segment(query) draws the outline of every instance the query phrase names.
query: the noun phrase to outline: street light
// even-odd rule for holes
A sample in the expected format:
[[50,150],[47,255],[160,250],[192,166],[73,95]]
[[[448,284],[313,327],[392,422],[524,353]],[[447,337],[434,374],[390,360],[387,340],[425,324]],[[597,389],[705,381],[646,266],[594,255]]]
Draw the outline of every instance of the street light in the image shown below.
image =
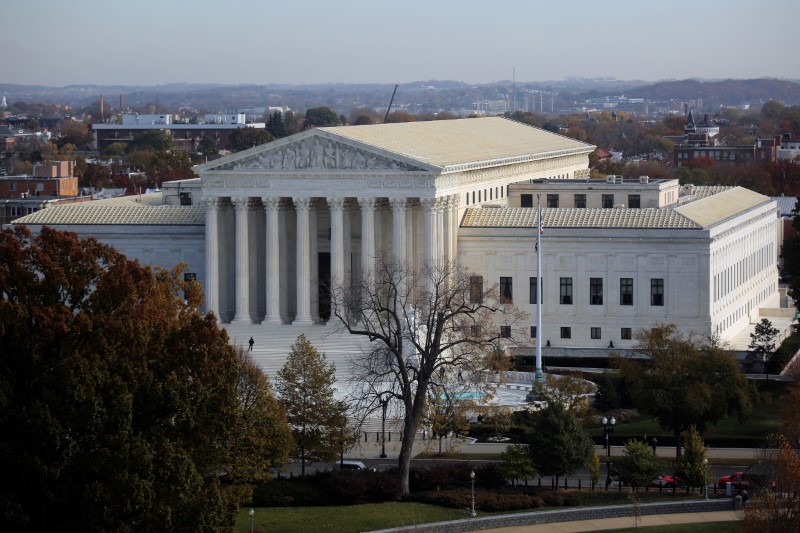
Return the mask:
[[249,512],[250,524],[250,533],[254,533],[254,517],[255,513],[254,509],[251,508]]
[[708,494],[708,488],[706,475],[708,460],[707,458],[704,458],[703,461],[704,486],[704,497],[707,501],[709,499]]
[[388,392],[384,398],[383,394],[378,398],[382,408],[382,449],[381,453],[379,457],[385,459],[387,456],[385,452],[385,430],[386,414],[389,397]]
[[603,417],[602,421],[604,428],[605,447],[607,451],[607,472],[606,489],[608,491],[611,479],[611,465],[610,456],[611,450],[610,443],[616,421],[612,416],[610,420],[606,417]]
[[470,472],[471,484],[471,501],[469,513],[469,517],[476,517],[475,504],[475,474],[474,470]]

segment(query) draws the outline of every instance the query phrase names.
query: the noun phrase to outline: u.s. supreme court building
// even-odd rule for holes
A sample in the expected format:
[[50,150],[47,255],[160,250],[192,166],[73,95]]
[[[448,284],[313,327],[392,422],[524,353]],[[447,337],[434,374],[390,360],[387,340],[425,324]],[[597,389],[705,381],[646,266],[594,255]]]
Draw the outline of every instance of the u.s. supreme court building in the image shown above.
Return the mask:
[[[529,314],[531,337],[535,336],[537,298],[543,299],[542,336],[552,353],[579,354],[600,349],[633,347],[637,329],[673,323],[685,334],[716,335],[724,342],[747,345],[752,325],[765,315],[783,330],[791,321],[791,312],[781,308],[777,263],[780,246],[780,227],[776,204],[767,197],[739,187],[683,187],[675,180],[606,178],[589,180],[589,156],[594,146],[499,117],[313,129],[198,166],[199,179],[166,184],[161,194],[45,209],[14,221],[35,228],[45,224],[108,242],[132,258],[167,268],[186,261],[189,272],[204,283],[207,309],[215,311],[234,337],[254,334],[259,348],[285,354],[299,333],[305,333],[325,351],[331,302],[325,288],[356,275],[386,252],[418,268],[431,261],[454,260],[499,289]],[[542,238],[542,294],[536,294],[537,199],[541,199],[544,234]],[[328,350],[346,350],[341,337]]]

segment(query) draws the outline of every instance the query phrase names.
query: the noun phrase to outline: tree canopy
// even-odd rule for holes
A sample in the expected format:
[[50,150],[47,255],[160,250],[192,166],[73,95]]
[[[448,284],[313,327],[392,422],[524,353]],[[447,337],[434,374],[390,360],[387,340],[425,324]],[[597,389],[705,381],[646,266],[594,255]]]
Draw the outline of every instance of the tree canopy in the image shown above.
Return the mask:
[[309,109],[305,112],[304,125],[305,130],[311,127],[338,126],[340,122],[339,116],[334,111],[327,107],[318,107]]
[[539,474],[547,476],[555,476],[558,485],[558,477],[573,474],[577,469],[588,465],[594,453],[594,447],[590,438],[575,415],[565,410],[564,406],[558,402],[550,402],[548,406],[533,417],[532,430],[528,442],[534,466]]
[[748,415],[757,396],[754,386],[750,384],[740,370],[734,355],[721,347],[713,339],[705,342],[699,342],[691,338],[685,338],[678,334],[674,325],[659,325],[650,330],[638,332],[636,351],[647,358],[644,363],[631,358],[617,358],[617,362],[628,387],[629,394],[637,408],[643,413],[653,416],[663,429],[672,431],[677,440],[676,457],[680,458],[680,435],[694,425],[701,434],[708,424],[713,424],[730,415],[737,415],[741,421]]
[[[0,232],[0,447],[4,481],[0,487],[0,520],[11,530],[111,531],[116,530],[163,531],[186,530],[207,531],[233,523],[239,490],[231,481],[263,479],[286,458],[288,434],[285,418],[259,370],[236,354],[214,316],[198,313],[201,294],[197,282],[184,282],[180,267],[171,272],[144,267],[91,238],[85,240],[44,227],[36,237],[23,226]],[[239,469],[245,455],[250,463],[249,472]]]
[[305,467],[308,462],[333,460],[352,442],[345,438],[347,404],[334,398],[335,366],[327,363],[325,355],[317,351],[304,335],[300,335],[292,346],[286,362],[277,374],[276,385],[281,404],[286,410],[295,446],[291,454],[292,458],[301,462],[301,473],[305,475]]

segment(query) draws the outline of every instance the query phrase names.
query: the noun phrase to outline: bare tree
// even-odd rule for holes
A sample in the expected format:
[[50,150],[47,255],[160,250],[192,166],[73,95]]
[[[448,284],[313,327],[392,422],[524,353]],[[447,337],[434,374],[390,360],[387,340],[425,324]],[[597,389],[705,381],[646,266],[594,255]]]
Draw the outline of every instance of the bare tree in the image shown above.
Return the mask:
[[333,314],[350,334],[367,337],[371,344],[353,362],[352,403],[367,412],[376,409],[381,399],[390,400],[401,414],[403,425],[398,465],[398,479],[404,494],[409,492],[410,459],[415,436],[425,415],[430,389],[448,375],[478,381],[483,371],[495,372],[503,368],[508,359],[502,349],[523,335],[517,327],[525,315],[516,308],[507,296],[501,299],[496,286],[486,288],[480,276],[471,276],[454,263],[442,262],[416,272],[405,263],[383,256],[376,259],[375,268],[366,270],[352,286],[332,287]]

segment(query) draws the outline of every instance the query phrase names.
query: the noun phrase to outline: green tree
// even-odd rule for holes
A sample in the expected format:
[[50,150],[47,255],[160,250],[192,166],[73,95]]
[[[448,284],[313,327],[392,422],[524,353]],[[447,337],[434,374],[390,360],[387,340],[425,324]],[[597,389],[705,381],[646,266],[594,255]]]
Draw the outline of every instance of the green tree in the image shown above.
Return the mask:
[[208,136],[203,136],[200,140],[198,144],[198,150],[201,155],[207,158],[214,159],[219,157],[219,147],[216,141],[212,138]]
[[573,474],[577,469],[587,465],[594,453],[594,447],[590,438],[575,415],[569,412],[559,402],[552,402],[533,419],[533,426],[528,443],[533,463],[537,471],[542,475],[555,476],[558,487],[558,477]]
[[794,533],[800,530],[800,454],[795,446],[785,436],[775,435],[770,438],[768,445],[762,450],[762,457],[758,464],[759,470],[759,477],[768,483],[774,482],[776,490],[754,490],[754,496],[750,498],[740,514],[745,532],[750,533],[768,532],[773,533]]
[[125,150],[127,154],[137,151],[160,152],[170,150],[173,145],[172,137],[167,132],[160,130],[145,130],[145,131],[135,134],[133,139],[127,145]]
[[568,411],[578,413],[584,411],[589,407],[589,403],[587,399],[588,394],[595,392],[596,387],[592,382],[570,375],[557,375],[547,374],[543,382],[533,382],[532,391],[536,397],[549,403],[559,403]]
[[291,454],[292,458],[301,462],[301,474],[305,475],[306,463],[316,461],[329,461],[337,457],[342,447],[341,440],[346,420],[347,404],[334,398],[335,366],[327,363],[325,355],[317,351],[304,335],[300,335],[292,347],[285,364],[277,373],[276,386],[281,404],[286,412],[295,446]]
[[510,444],[501,454],[501,460],[500,471],[505,478],[512,480],[512,485],[518,480],[523,479],[527,485],[528,479],[534,477],[537,472],[532,460],[528,445],[524,444]]
[[680,460],[681,448],[681,434],[694,425],[700,433],[708,426],[736,413],[742,422],[750,412],[758,393],[741,372],[734,355],[711,340],[701,343],[679,335],[674,325],[664,325],[638,332],[636,351],[647,359],[643,363],[633,358],[619,357],[615,359],[626,382],[630,396],[634,404],[641,412],[654,417],[663,429],[672,431],[676,439],[676,458]]
[[440,372],[438,379],[429,388],[425,423],[430,426],[431,431],[438,436],[439,455],[442,454],[442,442],[448,435],[466,433],[469,429],[469,413],[475,410],[475,402],[467,397],[469,389],[469,383],[458,379],[454,376],[449,376],[444,372]]
[[771,321],[766,318],[762,318],[760,322],[755,325],[754,332],[750,334],[751,341],[748,347],[747,361],[751,363],[759,362],[763,364],[765,374],[768,380],[768,367],[775,352],[776,348],[776,341],[777,337],[780,332],[777,328],[773,327]]
[[233,152],[237,152],[258,146],[272,141],[274,137],[265,129],[260,129],[245,127],[234,129],[230,134],[228,140],[228,148]]
[[266,124],[266,129],[274,139],[279,139],[288,136],[287,128],[284,122],[283,112],[275,110],[270,116]]
[[319,107],[315,108],[311,108],[306,111],[304,121],[304,130],[313,127],[340,126],[339,117],[334,111],[327,107]]
[[[235,470],[241,457],[232,443],[249,439],[250,430],[243,425],[244,407],[237,396],[240,363],[213,315],[200,315],[201,291],[197,282],[184,282],[180,267],[171,272],[146,268],[93,239],[79,240],[74,234],[58,232],[45,226],[35,238],[24,226],[0,232],[0,435],[4,483],[0,487],[0,519],[7,530],[116,531],[210,531],[233,524],[239,491],[224,475]],[[254,439],[246,453],[253,466],[247,478],[267,478],[266,465],[277,465],[285,454],[278,439]],[[282,424],[280,415],[266,418]],[[262,389],[259,394],[267,399],[270,390]]]
[[626,442],[623,452],[623,456],[617,459],[615,466],[621,478],[631,484],[632,487],[637,488],[643,486],[658,476],[662,467],[661,462],[652,452],[648,445],[644,442],[632,439]]
[[691,426],[687,433],[684,452],[681,458],[676,464],[675,473],[679,480],[688,487],[702,487],[705,483],[714,482],[707,464],[707,451],[702,437],[697,431],[694,426]]

